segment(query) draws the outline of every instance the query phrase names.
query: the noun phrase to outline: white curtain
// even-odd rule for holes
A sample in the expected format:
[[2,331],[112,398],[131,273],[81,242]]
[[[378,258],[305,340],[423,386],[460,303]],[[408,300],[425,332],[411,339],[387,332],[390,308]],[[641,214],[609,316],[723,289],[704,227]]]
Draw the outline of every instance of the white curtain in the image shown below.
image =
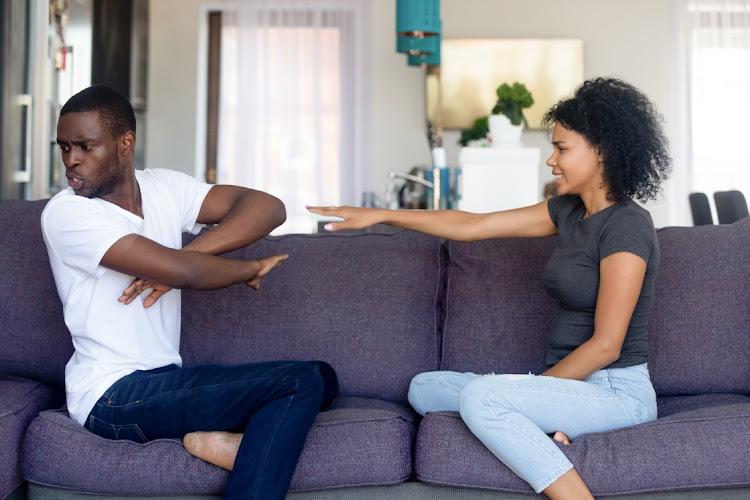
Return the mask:
[[364,25],[364,3],[360,0],[247,0],[229,4],[222,10],[222,48],[218,146],[217,182],[240,185],[268,192],[282,199],[287,207],[287,222],[274,233],[310,232],[316,225],[303,205],[357,204],[363,175],[367,171],[364,122],[367,99],[363,72],[367,36]]
[[676,110],[673,139],[673,153],[675,157],[675,169],[685,169],[681,179],[685,189],[684,200],[689,192],[705,192],[712,201],[713,192],[736,189],[742,191],[746,197],[750,194],[750,157],[746,152],[746,145],[750,137],[750,15],[750,0],[675,0],[675,11],[677,42],[678,80],[675,89]]

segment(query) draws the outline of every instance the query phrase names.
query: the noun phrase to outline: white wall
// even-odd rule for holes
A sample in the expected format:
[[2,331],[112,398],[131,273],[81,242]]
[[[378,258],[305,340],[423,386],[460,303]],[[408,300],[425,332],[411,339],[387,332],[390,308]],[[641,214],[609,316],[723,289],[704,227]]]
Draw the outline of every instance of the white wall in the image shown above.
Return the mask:
[[176,169],[191,174],[195,173],[195,157],[198,86],[198,69],[200,8],[201,4],[211,4],[214,0],[151,0],[149,10],[149,46],[147,131],[145,161],[147,167]]
[[[670,4],[669,0],[630,0],[626,2],[606,0],[441,0],[441,14],[445,38],[578,38],[584,40],[584,74],[586,78],[597,76],[619,76],[643,90],[664,114],[668,113],[671,61]],[[214,0],[151,0],[150,15],[148,132],[146,150],[146,165],[174,168],[190,173],[194,172],[196,134],[197,70],[200,5]],[[431,162],[425,131],[424,70],[406,65],[405,55],[395,53],[395,0],[370,0],[371,4],[371,114],[368,127],[370,131],[371,170],[364,180],[369,189],[378,190],[384,185],[389,171],[408,171],[413,165]],[[657,226],[674,224],[666,202],[648,205]],[[524,144],[542,147],[542,157],[546,158],[550,151],[542,132],[525,132]],[[457,161],[457,132],[450,131],[445,134],[449,165]],[[543,179],[549,178],[548,169],[542,165]]]

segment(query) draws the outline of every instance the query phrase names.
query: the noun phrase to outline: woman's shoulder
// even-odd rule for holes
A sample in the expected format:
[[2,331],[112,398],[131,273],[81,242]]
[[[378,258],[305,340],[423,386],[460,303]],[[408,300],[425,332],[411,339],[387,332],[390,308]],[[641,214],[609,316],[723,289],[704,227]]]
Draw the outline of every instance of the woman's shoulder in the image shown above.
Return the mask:
[[575,214],[579,214],[583,207],[583,202],[579,195],[559,195],[553,197],[548,200],[548,210],[553,221],[559,228],[559,222]]
[[637,203],[630,199],[626,199],[616,204],[613,208],[611,215],[607,219],[607,223],[621,225],[625,227],[637,226],[642,227],[648,227],[654,230],[654,225],[653,220],[648,210],[641,206]]

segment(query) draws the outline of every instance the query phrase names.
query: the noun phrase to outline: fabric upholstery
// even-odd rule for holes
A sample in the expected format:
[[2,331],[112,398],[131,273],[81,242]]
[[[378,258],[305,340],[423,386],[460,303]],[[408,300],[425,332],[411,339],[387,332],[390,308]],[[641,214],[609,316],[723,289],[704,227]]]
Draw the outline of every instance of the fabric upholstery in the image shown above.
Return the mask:
[[750,219],[744,219],[732,225],[664,228],[658,231],[661,259],[656,285],[656,299],[649,328],[649,369],[654,386],[659,396],[723,393],[750,394],[750,285],[750,259],[748,249],[750,238]]
[[479,373],[539,373],[543,372],[547,341],[555,304],[542,287],[541,272],[554,247],[557,238],[491,240],[468,243],[447,241],[449,263],[447,273],[446,309],[441,370],[468,371]]
[[267,238],[247,248],[227,255],[238,259],[288,253],[290,258],[263,279],[257,293],[241,284],[211,293],[183,291],[182,354],[186,366],[204,363],[242,363],[263,360],[292,359],[318,359],[330,363],[338,374],[342,395],[381,399],[404,404],[411,378],[418,373],[437,369],[440,345],[439,332],[439,312],[443,275],[440,240],[409,231],[401,231],[390,234],[344,234],[291,235]]
[[47,200],[31,202],[16,200],[0,201],[0,218],[3,222],[3,238],[0,258],[0,317],[0,375],[16,375],[49,382],[62,387],[64,383],[64,368],[73,351],[71,339],[62,315],[62,308],[54,282],[41,232],[40,217]]
[[[102,438],[75,424],[64,411],[46,411],[31,423],[24,443],[22,457],[23,476],[32,483],[100,494],[183,495],[222,494],[228,472],[190,455],[178,439],[161,439],[142,444],[124,440],[116,441]],[[309,434],[290,488],[292,491],[363,485],[396,484],[405,481],[412,473],[412,448],[416,431],[412,412],[393,403],[355,398],[339,398],[332,409],[320,414]]]
[[64,397],[63,393],[47,385],[36,381],[4,378],[0,380],[0,498],[4,498],[22,482],[19,464],[21,443],[25,432],[29,424],[41,410],[58,407],[63,403]]
[[[595,496],[656,491],[715,487],[720,485],[737,487],[750,485],[750,470],[747,466],[747,451],[750,447],[750,403],[711,407],[677,414],[648,423],[607,432],[580,436],[568,447],[558,444],[574,465]],[[429,484],[472,487],[515,492],[534,492],[531,488],[498,460],[470,432],[457,413],[452,412],[427,413],[419,429],[415,451],[415,471],[418,479]]]
[[657,398],[658,416],[660,418],[665,417],[684,412],[717,406],[721,406],[733,404],[750,404],[750,396],[741,394],[702,394],[691,396],[668,396]]

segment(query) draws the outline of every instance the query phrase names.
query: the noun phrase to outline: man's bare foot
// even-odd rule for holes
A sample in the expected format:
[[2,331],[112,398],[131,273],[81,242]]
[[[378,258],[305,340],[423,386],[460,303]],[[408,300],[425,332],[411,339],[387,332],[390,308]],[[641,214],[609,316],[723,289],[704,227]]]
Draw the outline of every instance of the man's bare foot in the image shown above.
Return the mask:
[[205,461],[231,471],[233,467],[243,435],[244,434],[219,431],[213,432],[193,432],[184,436],[183,441],[184,446],[189,453]]

